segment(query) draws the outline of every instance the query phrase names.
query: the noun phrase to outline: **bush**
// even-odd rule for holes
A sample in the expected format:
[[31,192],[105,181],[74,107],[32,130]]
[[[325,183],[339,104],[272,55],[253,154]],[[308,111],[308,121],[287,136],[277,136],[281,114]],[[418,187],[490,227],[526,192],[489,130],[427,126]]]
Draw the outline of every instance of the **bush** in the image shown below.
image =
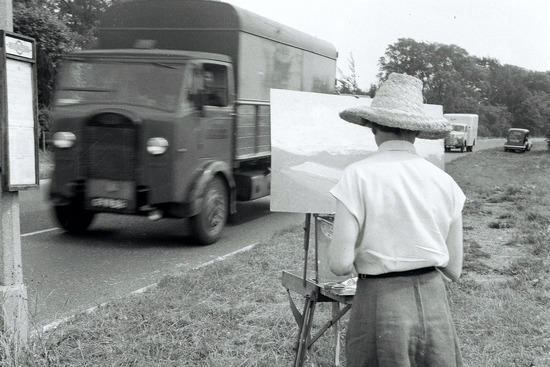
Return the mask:
[[479,113],[479,122],[478,135],[491,137],[494,136],[499,136],[501,137],[506,135],[508,129],[511,127],[512,115],[505,106],[480,106],[478,111]]
[[50,137],[50,132],[52,121],[51,122],[50,110],[47,108],[41,108],[38,112],[39,134],[39,145],[40,149],[47,148],[49,143]]
[[34,38],[36,42],[38,104],[41,108],[45,106],[49,106],[52,95],[55,73],[57,59],[61,54],[72,51],[78,43],[81,36],[71,31],[55,14],[38,2],[31,2],[21,3],[15,1],[13,10],[14,30],[17,33]]

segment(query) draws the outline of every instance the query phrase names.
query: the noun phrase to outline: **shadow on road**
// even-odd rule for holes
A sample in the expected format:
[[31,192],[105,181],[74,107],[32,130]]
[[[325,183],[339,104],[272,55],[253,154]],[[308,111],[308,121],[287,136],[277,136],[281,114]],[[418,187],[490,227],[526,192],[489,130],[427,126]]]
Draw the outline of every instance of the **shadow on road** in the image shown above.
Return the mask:
[[147,230],[143,232],[136,232],[129,228],[111,229],[97,228],[93,228],[82,234],[71,234],[64,232],[58,234],[56,240],[57,244],[61,246],[80,247],[107,248],[142,249],[146,248],[173,247],[200,247],[192,237],[188,235],[178,235],[176,227],[168,233],[161,233],[157,231]]
[[[162,247],[166,248],[191,247],[201,247],[192,236],[188,219],[173,219],[169,218],[158,221],[151,221],[144,217],[129,216],[103,213],[98,215],[88,230],[82,234],[72,234],[61,232],[55,235],[57,243],[62,246],[81,247],[138,249]],[[270,214],[269,197],[257,200],[237,204],[237,212],[227,224],[226,232],[231,230],[238,231],[237,226],[249,223]]]
[[237,203],[237,213],[232,216],[230,222],[229,220],[228,226],[235,226],[246,222],[250,222],[259,218],[270,214],[270,203],[269,198],[263,198],[253,201],[247,202]]

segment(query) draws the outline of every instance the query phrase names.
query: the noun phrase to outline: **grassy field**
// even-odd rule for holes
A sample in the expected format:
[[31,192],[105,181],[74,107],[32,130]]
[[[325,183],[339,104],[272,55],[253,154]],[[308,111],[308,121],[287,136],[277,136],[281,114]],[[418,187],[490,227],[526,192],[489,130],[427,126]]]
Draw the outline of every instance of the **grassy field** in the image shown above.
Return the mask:
[[[280,283],[281,269],[300,271],[302,262],[302,228],[298,225],[290,230],[276,235],[268,242],[228,260],[162,280],[159,286],[147,293],[115,301],[91,314],[83,315],[49,333],[40,333],[32,339],[30,348],[19,358],[12,357],[9,343],[3,343],[1,366],[286,366],[292,364],[297,328],[289,308],[287,295]],[[500,149],[470,154],[449,164],[447,170],[459,183],[468,197],[464,211],[465,253],[464,273],[460,281],[449,286],[449,294],[466,366],[550,366],[550,153],[542,143],[526,154],[505,153]],[[332,366],[332,348],[329,335],[322,337],[313,347],[309,361],[315,366]],[[316,315],[317,327],[326,321],[330,312],[329,305],[321,304]]]

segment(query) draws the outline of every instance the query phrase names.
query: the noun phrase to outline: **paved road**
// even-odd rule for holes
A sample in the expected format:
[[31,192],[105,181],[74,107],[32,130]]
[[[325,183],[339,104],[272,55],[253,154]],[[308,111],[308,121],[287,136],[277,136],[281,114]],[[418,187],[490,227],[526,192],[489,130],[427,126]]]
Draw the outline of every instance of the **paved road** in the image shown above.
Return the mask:
[[[477,151],[482,150],[494,148],[498,148],[503,149],[506,139],[502,138],[494,138],[488,139],[484,138],[480,138],[476,143],[473,154]],[[445,154],[445,163],[448,163],[458,158],[460,158],[472,153],[465,152],[461,154],[459,150],[454,150]],[[530,138],[531,142],[536,143],[543,143],[547,140],[544,138]]]
[[[126,295],[135,290],[156,282],[164,275],[195,267],[200,264],[243,247],[269,238],[276,232],[302,222],[304,215],[276,213],[269,212],[269,199],[265,198],[244,204],[239,204],[239,212],[235,222],[227,227],[222,239],[215,244],[204,247],[197,246],[188,235],[189,231],[186,220],[165,220],[154,222],[141,218],[103,214],[99,216],[88,234],[78,237],[71,236],[56,228],[57,224],[53,221],[46,198],[49,182],[41,181],[40,191],[23,191],[20,196],[23,269],[24,279],[29,291],[29,307],[33,320],[38,324],[43,324],[112,299]],[[475,150],[471,153],[450,152],[445,154],[445,163],[482,149],[503,146],[504,139],[480,139]]]
[[[239,204],[239,213],[232,224],[228,225],[221,240],[210,246],[197,246],[188,235],[189,231],[186,220],[165,220],[154,222],[141,218],[105,214],[98,216],[98,220],[86,235],[75,237],[55,228],[45,196],[49,182],[42,181],[41,190],[24,192],[20,196],[23,270],[24,280],[28,288],[29,298],[29,307],[33,321],[41,326],[77,311],[89,308],[111,299],[124,296],[135,290],[157,282],[162,276],[191,268],[251,244],[268,239],[279,230],[290,227],[303,221],[303,215],[275,213],[269,212],[269,200],[265,198],[244,204]],[[47,232],[34,232],[43,230]]]
[[[482,150],[500,147],[504,147],[505,139],[503,138],[497,138],[493,139],[478,139],[474,148],[474,153],[477,151]],[[445,154],[445,163],[448,163],[458,158],[460,158],[473,153],[466,152],[462,153],[458,150],[454,150]]]

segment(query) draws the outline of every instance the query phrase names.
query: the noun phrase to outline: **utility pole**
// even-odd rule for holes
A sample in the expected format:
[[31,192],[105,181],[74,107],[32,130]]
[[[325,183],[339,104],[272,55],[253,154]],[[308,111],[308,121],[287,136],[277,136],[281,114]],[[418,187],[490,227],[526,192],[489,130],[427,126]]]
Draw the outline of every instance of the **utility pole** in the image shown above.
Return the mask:
[[8,31],[12,31],[13,29],[13,17],[12,4],[12,0],[0,0],[0,29],[2,29]]
[[[0,168],[3,172],[0,176],[0,267],[0,313],[1,318],[0,331],[15,347],[14,352],[18,353],[27,343],[28,329],[27,291],[23,282],[21,252],[19,196],[17,191],[3,190],[5,175],[5,157],[1,157]],[[12,0],[0,0],[0,30],[13,32],[13,9]],[[6,144],[5,129],[0,129],[0,147]],[[6,78],[5,67],[0,69],[0,78]],[[0,97],[5,98],[5,91],[0,90]],[[6,105],[1,101],[0,109]],[[0,45],[0,49],[5,48],[5,45]],[[6,151],[5,146],[0,151]],[[1,90],[4,83],[0,83]],[[0,114],[0,122],[2,122],[2,118]],[[6,112],[0,111],[1,115]]]

